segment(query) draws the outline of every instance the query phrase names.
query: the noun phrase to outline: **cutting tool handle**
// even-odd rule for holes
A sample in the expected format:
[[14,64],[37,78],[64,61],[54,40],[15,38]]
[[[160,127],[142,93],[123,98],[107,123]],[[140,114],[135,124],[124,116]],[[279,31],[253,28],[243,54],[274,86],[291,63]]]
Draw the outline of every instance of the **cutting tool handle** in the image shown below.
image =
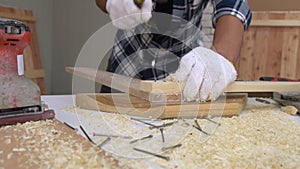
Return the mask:
[[141,8],[145,0],[134,0],[134,2],[138,8]]
[[[140,8],[141,8],[145,0],[133,0],[137,7]],[[161,4],[162,3],[166,3],[169,1],[167,0],[152,0],[155,1],[157,3]]]
[[278,77],[260,77],[259,80],[264,81],[280,81],[295,82],[299,82],[300,80],[286,78]]

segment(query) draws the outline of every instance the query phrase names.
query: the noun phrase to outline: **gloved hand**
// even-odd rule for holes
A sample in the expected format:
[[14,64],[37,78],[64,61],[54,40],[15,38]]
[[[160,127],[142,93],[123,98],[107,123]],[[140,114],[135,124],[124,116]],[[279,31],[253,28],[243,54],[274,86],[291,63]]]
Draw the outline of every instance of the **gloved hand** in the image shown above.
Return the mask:
[[173,74],[167,77],[168,80],[178,81],[180,83],[185,85],[183,90],[184,100],[189,101],[199,101],[214,100],[218,98],[223,92],[226,87],[237,78],[237,73],[233,65],[229,61],[219,54],[209,49],[202,47],[197,47],[182,57],[179,66],[178,70]]
[[114,26],[121,29],[129,29],[133,28],[142,23],[148,22],[152,15],[151,16],[152,6],[152,0],[145,0],[141,7],[142,8],[138,8],[136,4],[135,5],[134,0],[107,0],[106,5],[106,9],[108,12]]

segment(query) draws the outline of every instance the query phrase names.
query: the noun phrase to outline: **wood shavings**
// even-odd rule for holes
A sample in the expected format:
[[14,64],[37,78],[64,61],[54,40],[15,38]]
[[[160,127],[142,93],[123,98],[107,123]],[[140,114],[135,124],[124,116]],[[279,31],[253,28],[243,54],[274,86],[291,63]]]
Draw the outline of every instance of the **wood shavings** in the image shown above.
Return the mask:
[[298,109],[296,107],[292,106],[283,106],[282,105],[281,110],[287,113],[288,114],[292,115],[296,115],[298,111]]
[[[136,139],[141,137],[139,136],[143,135],[144,136],[149,131],[148,127],[141,127],[142,124],[134,121],[129,118],[128,116],[124,115],[108,113],[98,112],[80,109],[75,107],[71,107],[73,108],[65,108],[62,110],[78,114],[78,118],[81,123],[84,123],[84,126],[89,133],[87,134],[92,135],[94,134],[92,133],[101,133],[101,131],[105,131],[108,132],[109,130],[109,134],[128,136],[130,136]],[[158,130],[153,130],[148,134],[160,134]],[[102,143],[103,140],[98,141]]]
[[[190,130],[190,133],[180,142],[181,146],[163,153],[163,155],[171,157],[169,162],[158,158],[152,157],[128,158],[128,156],[115,156],[121,163],[133,168],[168,168],[172,169],[179,168],[299,168],[300,164],[300,126],[289,119],[289,115],[282,112],[276,107],[265,106],[249,105],[246,109],[247,114],[238,117],[226,118],[221,118],[221,125],[207,139],[203,139],[203,134],[196,129]],[[124,129],[131,129],[134,125],[131,121],[118,115],[104,114],[106,120],[110,120],[121,129],[122,133]],[[131,133],[134,137],[139,138],[148,134],[148,133]],[[209,121],[202,119],[198,119],[199,124],[206,130],[204,123]],[[180,135],[179,128],[172,132]],[[114,142],[114,144],[121,144],[122,139]],[[87,118],[86,112],[81,111],[82,115]],[[156,146],[149,145],[150,150]]]
[[15,152],[22,152],[26,151],[26,148],[13,148],[12,151]]
[[5,144],[10,144],[11,143],[11,139],[6,139],[5,142]]
[[[11,142],[8,147],[3,147],[2,153],[0,153],[1,160],[4,155],[6,160],[0,161],[1,162],[0,166],[4,166],[4,168],[71,168],[126,168],[120,166],[115,159],[107,154],[97,147],[91,144],[76,134],[71,134],[65,131],[67,130],[61,127],[64,126],[57,121],[49,120],[45,121],[29,122],[12,126],[7,126],[0,128],[0,133],[2,134],[11,135]],[[1,137],[0,140],[0,144],[7,141]],[[13,161],[6,161],[11,160]]]

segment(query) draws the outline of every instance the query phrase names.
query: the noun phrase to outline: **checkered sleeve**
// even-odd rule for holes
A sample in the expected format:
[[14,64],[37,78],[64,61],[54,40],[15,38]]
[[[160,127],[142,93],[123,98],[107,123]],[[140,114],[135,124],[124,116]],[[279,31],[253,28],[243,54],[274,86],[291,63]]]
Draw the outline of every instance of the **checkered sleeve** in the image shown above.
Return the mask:
[[213,26],[215,27],[217,19],[222,16],[225,15],[231,15],[235,16],[241,20],[243,22],[245,31],[249,26],[251,21],[252,14],[248,4],[247,0],[213,0],[212,2],[214,7]]

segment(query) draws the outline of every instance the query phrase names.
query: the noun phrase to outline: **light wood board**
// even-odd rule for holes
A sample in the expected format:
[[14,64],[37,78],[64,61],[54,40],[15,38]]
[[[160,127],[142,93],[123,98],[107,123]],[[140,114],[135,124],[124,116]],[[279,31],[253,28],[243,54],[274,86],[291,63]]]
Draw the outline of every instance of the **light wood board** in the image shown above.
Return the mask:
[[[181,85],[175,82],[153,81],[141,80],[112,73],[100,70],[90,68],[80,67],[72,68],[74,67],[67,67],[66,71],[73,74],[96,82],[113,88],[137,97],[147,100],[151,102],[180,102],[182,99],[181,95],[182,91]],[[239,92],[275,92],[300,91],[300,82],[276,82],[254,81],[236,81],[229,85],[224,91],[230,93]]]
[[[155,84],[150,81],[145,81],[113,73],[95,69],[83,67],[66,67],[66,71],[73,74],[96,82],[110,87],[129,94],[147,100],[151,102],[176,102],[181,101],[181,92],[178,92],[178,85],[175,89],[170,87],[168,82]],[[176,85],[178,84],[170,82],[170,84]]]
[[95,110],[99,111],[106,112],[116,113],[149,118],[149,117],[154,118],[162,119],[175,118],[201,118],[209,116],[235,116],[239,115],[244,108],[246,104],[247,100],[247,94],[230,94],[225,97],[221,97],[214,102],[206,102],[202,103],[196,102],[184,102],[180,104],[166,103],[152,103],[127,94],[121,93],[109,93],[87,94],[84,93],[76,95],[76,106],[77,106],[83,109]]

